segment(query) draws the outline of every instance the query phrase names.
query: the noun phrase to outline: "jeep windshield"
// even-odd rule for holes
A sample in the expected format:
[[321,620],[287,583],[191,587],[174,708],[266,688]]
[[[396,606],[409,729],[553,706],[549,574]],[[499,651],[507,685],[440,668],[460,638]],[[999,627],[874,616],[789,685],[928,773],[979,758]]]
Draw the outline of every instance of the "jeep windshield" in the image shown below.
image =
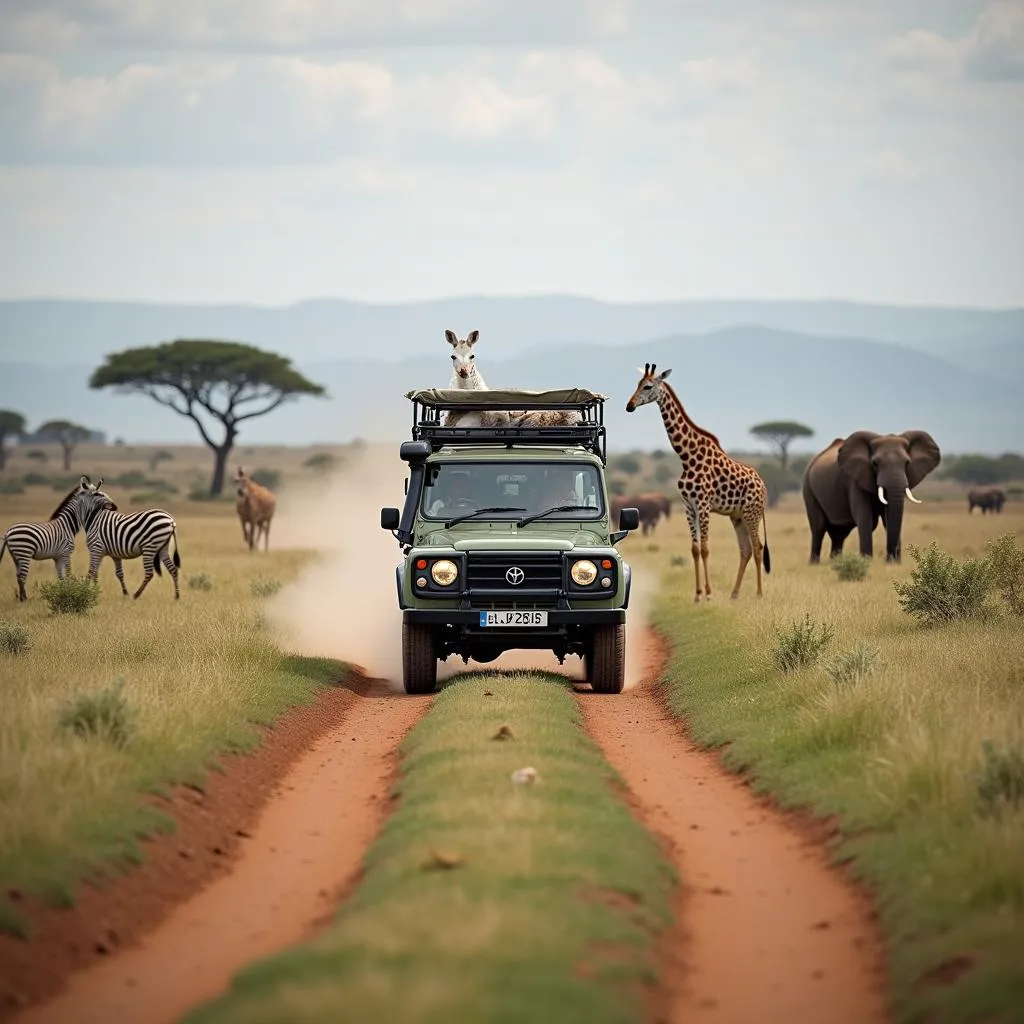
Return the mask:
[[[604,511],[600,474],[596,466],[582,462],[526,461],[518,462],[509,460],[469,462],[462,460],[428,465],[421,501],[421,513],[425,518],[448,521],[455,520],[479,511],[474,520],[515,520],[545,512],[543,522],[566,520],[578,521],[600,519]],[[551,511],[565,505],[563,511]]]

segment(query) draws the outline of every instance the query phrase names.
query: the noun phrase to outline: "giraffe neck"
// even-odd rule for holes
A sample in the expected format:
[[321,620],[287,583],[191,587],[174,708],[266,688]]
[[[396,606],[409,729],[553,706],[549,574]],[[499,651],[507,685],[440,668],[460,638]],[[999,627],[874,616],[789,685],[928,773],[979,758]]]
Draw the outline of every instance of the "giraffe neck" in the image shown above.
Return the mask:
[[712,446],[710,440],[693,422],[686,413],[678,397],[670,387],[663,381],[658,398],[658,403],[669,440],[674,451],[684,461],[699,448]]

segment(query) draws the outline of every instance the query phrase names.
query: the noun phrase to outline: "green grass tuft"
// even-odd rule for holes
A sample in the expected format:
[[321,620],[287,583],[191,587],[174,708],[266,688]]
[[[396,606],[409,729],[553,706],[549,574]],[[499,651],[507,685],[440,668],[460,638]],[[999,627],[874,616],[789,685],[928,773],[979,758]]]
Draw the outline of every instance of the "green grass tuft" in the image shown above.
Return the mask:
[[[287,1021],[297,1024],[335,1019],[404,1022],[450,1021],[513,1024],[547,1021],[625,1024],[643,1018],[642,988],[653,976],[652,944],[667,922],[674,875],[654,841],[614,792],[615,774],[581,728],[579,708],[564,679],[536,674],[513,677],[488,673],[452,679],[436,696],[430,711],[404,742],[398,805],[366,856],[364,879],[327,932],[315,940],[243,970],[227,995],[189,1015],[188,1024]],[[515,785],[510,773],[532,765],[539,775],[533,784]],[[491,739],[503,724],[514,730],[515,742],[498,743]]]
[[848,551],[839,555],[830,561],[830,567],[840,581],[849,582],[861,581],[867,577],[870,568],[871,560],[857,552]]
[[808,613],[802,621],[795,621],[788,627],[779,631],[777,635],[777,641],[773,652],[776,664],[782,672],[791,672],[815,662],[834,637],[834,631],[830,624],[813,622]]
[[39,589],[40,595],[54,614],[70,614],[83,615],[99,603],[100,591],[98,584],[86,578],[68,573],[63,580],[49,580],[40,584]]
[[97,738],[108,742],[117,747],[125,747],[131,736],[134,722],[131,708],[123,695],[124,681],[120,680],[115,684],[101,691],[78,695],[62,709],[58,720],[61,728],[83,738]]
[[0,653],[15,655],[23,654],[31,648],[31,636],[28,628],[19,623],[0,622]]

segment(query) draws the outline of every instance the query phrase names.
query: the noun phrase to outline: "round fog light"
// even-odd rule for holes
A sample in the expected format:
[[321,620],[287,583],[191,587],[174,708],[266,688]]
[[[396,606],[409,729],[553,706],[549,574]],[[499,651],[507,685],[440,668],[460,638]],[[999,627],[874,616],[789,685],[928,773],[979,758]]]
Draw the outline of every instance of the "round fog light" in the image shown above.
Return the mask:
[[577,585],[586,586],[594,582],[597,576],[598,572],[597,568],[593,562],[587,559],[583,559],[575,562],[572,566],[570,574],[573,580]]
[[431,568],[431,575],[436,584],[443,586],[447,586],[454,582],[458,575],[458,570],[456,565],[452,560],[443,559],[434,563]]
[[417,587],[424,588],[427,584],[426,578],[421,576],[422,577],[417,577],[416,582]]
[[612,583],[611,578],[606,577],[601,580],[601,586],[604,588],[609,588]]

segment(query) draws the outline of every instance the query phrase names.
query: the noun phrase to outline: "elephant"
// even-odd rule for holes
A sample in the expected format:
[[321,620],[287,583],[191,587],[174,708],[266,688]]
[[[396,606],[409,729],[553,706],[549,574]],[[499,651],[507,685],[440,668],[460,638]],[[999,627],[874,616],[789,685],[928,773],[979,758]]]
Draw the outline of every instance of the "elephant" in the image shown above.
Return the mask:
[[930,434],[922,430],[912,430],[897,434],[881,434],[861,429],[845,438],[836,438],[808,463],[803,476],[802,491],[811,533],[810,563],[819,563],[823,540],[827,532],[831,542],[830,558],[840,554],[845,540],[855,527],[858,531],[860,554],[873,557],[872,535],[881,517],[886,529],[886,559],[891,562],[901,561],[901,532],[906,498],[920,504],[911,490],[939,465],[941,458],[939,446]]
[[973,488],[968,492],[969,514],[973,511],[975,506],[979,507],[984,515],[987,512],[1000,513],[1006,500],[1006,494],[1001,488],[993,486]]

